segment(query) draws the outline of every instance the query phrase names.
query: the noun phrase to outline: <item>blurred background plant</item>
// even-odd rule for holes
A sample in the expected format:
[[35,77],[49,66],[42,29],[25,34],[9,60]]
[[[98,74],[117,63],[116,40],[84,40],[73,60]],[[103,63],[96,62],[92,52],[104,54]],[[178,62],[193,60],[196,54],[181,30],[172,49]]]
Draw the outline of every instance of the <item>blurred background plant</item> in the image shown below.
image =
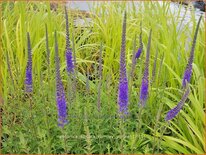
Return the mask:
[[[186,8],[184,14],[190,14],[191,18],[184,20],[185,16],[181,14],[182,5],[173,13],[170,2],[133,2],[129,3],[123,2],[93,2],[88,13],[68,8],[71,45],[76,54],[77,88],[76,99],[68,105],[68,112],[69,124],[65,125],[66,135],[66,147],[69,153],[170,153],[175,154],[182,153],[187,154],[191,153],[204,154],[205,150],[205,134],[204,130],[205,120],[205,82],[204,78],[205,36],[204,20],[201,21],[195,51],[192,77],[190,86],[191,92],[183,109],[177,117],[168,124],[164,120],[166,113],[170,109],[174,107],[181,98],[182,91],[181,86],[183,73],[189,56],[196,25],[195,10]],[[2,153],[64,153],[65,145],[62,133],[56,124],[57,118],[55,95],[54,31],[57,30],[60,64],[60,71],[63,84],[67,88],[67,77],[65,55],[66,40],[64,4],[52,5],[48,2],[1,2],[2,18],[1,49],[2,57],[1,68],[3,95],[4,104],[1,104],[3,121],[2,128]],[[126,51],[126,67],[130,71],[132,60],[134,36],[140,33],[140,22],[142,22],[142,31],[143,51],[142,55],[137,61],[130,98],[128,119],[121,123],[116,114],[118,108],[117,101],[117,93],[119,74],[119,63],[123,13],[127,10]],[[150,54],[149,80],[151,79],[153,64],[158,49],[158,56],[156,64],[156,77],[149,89],[149,97],[141,117],[142,119],[140,132],[136,132],[138,127],[139,95],[149,33],[149,29],[153,29]],[[32,52],[33,74],[33,94],[32,98],[33,108],[33,122],[36,128],[36,136],[32,136],[32,132],[29,108],[30,104],[29,98],[24,94],[24,82],[27,59],[27,32],[30,32]],[[98,87],[98,73],[100,46],[102,42],[102,61],[101,112],[97,109]],[[50,64],[48,68],[47,57],[45,23],[47,25],[50,55]],[[69,98],[69,93],[66,88],[66,97]],[[136,49],[138,49],[139,43],[137,38]],[[86,83],[90,88],[86,90]]]

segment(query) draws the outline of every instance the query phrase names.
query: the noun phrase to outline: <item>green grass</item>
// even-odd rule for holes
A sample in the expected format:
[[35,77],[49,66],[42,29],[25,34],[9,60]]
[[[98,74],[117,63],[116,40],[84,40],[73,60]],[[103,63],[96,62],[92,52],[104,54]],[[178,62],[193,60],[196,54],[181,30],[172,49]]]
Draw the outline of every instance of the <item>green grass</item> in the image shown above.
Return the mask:
[[[74,44],[77,60],[77,96],[74,101],[68,100],[70,91],[66,90],[69,124],[62,130],[57,125],[57,111],[55,99],[55,74],[54,51],[54,31],[57,30],[61,68],[61,72],[64,88],[68,88],[65,55],[65,29],[64,6],[60,4],[56,12],[51,10],[48,2],[1,2],[2,12],[2,25],[3,29],[1,37],[3,59],[1,65],[3,96],[4,103],[1,108],[3,109],[2,144],[2,153],[63,153],[67,150],[70,153],[164,153],[175,154],[179,153],[190,154],[204,154],[205,150],[205,127],[205,82],[204,78],[205,36],[204,19],[201,23],[197,39],[191,84],[190,85],[191,93],[183,108],[176,118],[168,124],[164,119],[167,111],[175,106],[179,101],[183,93],[181,86],[182,79],[189,55],[192,42],[188,42],[188,38],[193,38],[197,21],[194,18],[194,11],[188,10],[192,16],[187,23],[193,23],[192,28],[187,24],[179,30],[177,20],[180,14],[176,18],[171,11],[169,2],[163,2],[163,6],[156,2],[142,2],[139,10],[128,6],[125,2],[95,3],[91,10],[92,14],[90,23],[83,17],[89,27],[74,26],[73,20],[76,14],[69,11],[70,33],[74,38]],[[121,41],[122,22],[124,10],[127,10],[126,54],[127,72],[130,70],[133,50],[133,40],[135,35],[139,35],[140,31],[139,25],[142,20],[143,34],[143,54],[137,63],[129,105],[129,117],[124,121],[118,118],[117,92],[119,76],[119,61]],[[151,54],[150,61],[150,80],[156,51],[158,48],[157,71],[159,74],[161,59],[164,53],[162,69],[149,91],[149,98],[139,120],[139,94],[149,32],[152,28]],[[24,83],[27,57],[26,32],[30,32],[32,49],[34,93],[30,98],[24,94]],[[98,83],[97,72],[100,45],[101,41],[103,45],[103,80],[101,101],[102,109],[100,114],[97,109],[97,93]],[[51,65],[49,74],[46,60],[45,23],[48,27],[49,43],[51,54]],[[86,71],[92,76],[97,78],[93,81],[89,81],[90,91],[86,90]],[[11,76],[8,70],[7,59],[7,52],[11,68]],[[137,48],[140,43],[137,39]],[[187,51],[185,45],[189,46]],[[15,82],[12,84],[12,77]],[[141,121],[141,128],[138,130]]]

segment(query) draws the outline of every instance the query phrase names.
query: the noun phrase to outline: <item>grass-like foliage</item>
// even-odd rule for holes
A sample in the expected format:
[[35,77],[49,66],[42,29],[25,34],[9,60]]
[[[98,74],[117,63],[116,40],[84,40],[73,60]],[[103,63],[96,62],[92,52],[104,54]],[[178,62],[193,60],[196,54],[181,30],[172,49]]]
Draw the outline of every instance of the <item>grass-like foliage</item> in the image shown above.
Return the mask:
[[[2,16],[1,52],[2,56],[0,73],[3,103],[0,105],[2,117],[2,128],[1,132],[2,142],[1,153],[26,153],[30,154],[57,153],[97,153],[136,153],[205,154],[205,134],[204,130],[205,122],[205,96],[204,63],[205,35],[204,18],[201,19],[198,27],[198,22],[194,17],[194,10],[185,10],[192,16],[186,20],[181,20],[180,7],[174,15],[170,8],[170,2],[148,2],[120,2],[95,2],[90,9],[89,20],[86,14],[70,9],[65,9],[65,4],[60,3],[56,9],[52,9],[49,2],[1,2]],[[182,86],[183,80],[186,68],[189,72],[186,81],[186,90]],[[24,88],[26,83],[32,90],[28,92]],[[77,22],[81,18],[83,25]],[[135,8],[135,3],[138,3],[139,7]],[[143,100],[145,106],[140,106]],[[119,114],[124,112],[124,118]],[[139,49],[141,51],[136,58]],[[121,91],[117,90],[121,87]]]

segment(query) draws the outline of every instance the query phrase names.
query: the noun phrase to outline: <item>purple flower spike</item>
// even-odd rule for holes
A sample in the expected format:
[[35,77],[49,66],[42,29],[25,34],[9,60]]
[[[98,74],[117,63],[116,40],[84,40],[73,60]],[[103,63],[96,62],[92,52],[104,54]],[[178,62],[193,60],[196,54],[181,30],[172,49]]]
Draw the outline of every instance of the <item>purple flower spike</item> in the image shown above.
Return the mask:
[[70,48],[66,51],[66,55],[67,69],[68,73],[73,73],[74,72],[74,68],[72,56],[71,48]]
[[165,120],[168,121],[172,119],[179,113],[183,106],[185,102],[189,95],[190,91],[189,87],[188,87],[185,92],[177,106],[169,111],[166,116]]
[[32,53],[31,49],[30,36],[28,31],[27,33],[27,39],[28,43],[27,41],[28,49],[28,57],[26,69],[26,73],[25,84],[25,90],[27,93],[31,93],[33,91],[32,82]]
[[200,22],[202,17],[202,15],[199,19],[198,23],[196,27],[195,34],[193,40],[192,48],[191,49],[190,56],[188,62],[188,63],[185,70],[183,79],[182,83],[182,87],[185,88],[186,88],[186,84],[187,82],[189,83],[191,78],[192,72],[192,65],[194,58],[194,51],[196,43],[197,36],[199,28]]
[[142,36],[142,21],[140,24],[140,29],[139,42],[139,48],[137,52],[136,53],[135,57],[137,60],[140,56],[143,50]]
[[186,86],[186,84],[188,81],[189,83],[191,78],[192,72],[192,64],[188,65],[190,66],[187,65],[186,70],[185,70],[182,84],[183,88],[187,87]]
[[64,127],[65,123],[66,125],[68,121],[67,120],[67,110],[66,103],[65,94],[62,81],[61,80],[60,72],[60,68],[58,52],[58,47],[56,31],[55,32],[55,53],[56,69],[56,100],[58,112],[58,126],[63,127]]
[[140,47],[136,53],[135,57],[137,60],[140,56],[142,52],[142,47],[141,49]]
[[149,81],[149,62],[150,50],[151,40],[151,36],[152,30],[150,30],[149,38],[148,40],[147,51],[145,65],[144,74],[142,80],[140,94],[140,104],[141,106],[145,106],[146,101],[148,97],[148,93]]
[[72,55],[72,49],[70,47],[69,32],[69,27],[68,16],[66,6],[65,7],[65,12],[66,26],[66,58],[67,66],[67,70],[69,74],[74,72],[74,67]]
[[124,83],[123,80],[119,85],[119,109],[120,113],[127,114],[128,114],[127,109],[128,111],[128,83],[126,78]]
[[119,112],[122,114],[127,114],[128,112],[127,113],[128,107],[128,84],[126,71],[125,54],[126,31],[126,13],[125,11],[124,17],[122,29],[122,43],[121,47],[120,64],[120,74],[119,85],[118,96]]

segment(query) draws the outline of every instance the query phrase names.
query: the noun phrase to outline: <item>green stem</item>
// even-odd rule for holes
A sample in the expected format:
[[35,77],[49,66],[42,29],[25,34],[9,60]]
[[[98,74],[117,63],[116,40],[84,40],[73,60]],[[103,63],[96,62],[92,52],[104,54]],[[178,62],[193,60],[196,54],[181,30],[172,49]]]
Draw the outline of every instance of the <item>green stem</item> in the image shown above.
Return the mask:
[[[124,147],[123,147],[124,145],[123,145],[124,144],[124,138],[125,138],[125,130],[124,130],[124,118],[120,118],[120,131],[121,131],[121,136],[120,137],[121,137],[121,144],[120,144],[121,153],[123,153],[124,152]],[[122,136],[122,137],[121,136]]]
[[[48,134],[48,139],[51,137],[50,132],[50,126],[48,116],[49,113],[48,108],[48,104],[45,104],[46,108],[45,109],[46,123]],[[48,71],[47,75],[48,87],[50,86],[50,77],[49,79],[50,73],[50,64],[48,64]],[[45,101],[45,103],[48,102],[49,104],[50,100],[50,93],[48,93],[47,96],[47,101]],[[49,151],[51,151],[51,146],[49,143],[48,149],[49,147]]]
[[70,108],[72,104],[72,98],[73,94],[71,86],[72,82],[72,80],[70,76],[68,76],[68,83],[67,87],[68,95],[69,104]]
[[62,132],[64,140],[64,146],[65,152],[67,155],[68,151],[67,146],[67,142],[66,131],[64,130],[64,126],[62,129]]
[[142,116],[143,107],[140,105],[140,109],[138,115],[139,125],[138,123],[137,133],[140,133],[140,131],[142,124],[142,120],[141,116]]
[[[157,122],[159,121],[159,116],[161,112],[163,104],[162,102],[158,111],[156,122],[154,129],[154,139],[153,148],[153,152],[151,153],[154,153],[156,144],[156,135],[158,124]],[[157,153],[159,153],[158,151]]]
[[38,142],[37,135],[36,127],[35,124],[33,115],[32,111],[33,113],[32,100],[32,94],[28,94],[29,96],[29,101],[30,111],[30,115],[31,125],[33,129],[32,130],[32,135],[33,133],[32,138],[33,136],[36,140],[34,141]]
[[158,148],[157,152],[159,152],[160,144],[160,143],[162,140],[164,133],[169,125],[170,123],[171,122],[167,122],[167,124],[162,127],[162,131],[159,139],[158,138],[158,142],[157,145],[158,143]]

